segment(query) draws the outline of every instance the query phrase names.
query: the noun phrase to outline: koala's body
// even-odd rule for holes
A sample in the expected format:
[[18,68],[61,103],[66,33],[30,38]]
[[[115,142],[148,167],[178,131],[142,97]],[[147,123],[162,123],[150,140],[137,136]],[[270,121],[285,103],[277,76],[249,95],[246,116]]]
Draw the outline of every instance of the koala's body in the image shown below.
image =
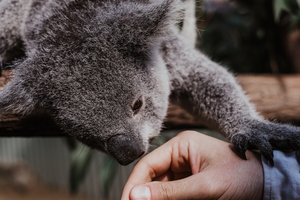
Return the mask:
[[65,133],[75,137],[90,146],[111,154],[122,164],[128,164],[146,152],[149,145],[149,139],[158,135],[167,112],[169,99],[184,108],[195,116],[218,128],[235,146],[237,152],[243,155],[248,148],[260,150],[267,159],[272,160],[272,149],[298,150],[300,143],[300,129],[292,126],[268,122],[258,115],[234,78],[228,71],[212,61],[193,47],[194,39],[187,41],[176,28],[179,10],[184,2],[173,0],[66,0],[0,0],[0,59],[5,62],[7,52],[14,47],[17,41],[24,41],[26,58],[22,61],[15,64],[14,78],[0,94],[0,113],[13,112],[27,115],[39,109],[49,113]]

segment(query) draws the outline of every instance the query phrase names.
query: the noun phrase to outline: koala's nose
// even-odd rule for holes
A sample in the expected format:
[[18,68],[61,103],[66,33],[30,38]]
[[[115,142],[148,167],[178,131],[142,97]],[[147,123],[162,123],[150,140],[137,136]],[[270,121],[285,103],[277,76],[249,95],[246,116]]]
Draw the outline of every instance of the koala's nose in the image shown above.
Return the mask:
[[125,135],[116,135],[109,139],[107,145],[108,151],[112,156],[116,158],[118,162],[122,165],[127,165],[129,164],[141,156],[145,153],[145,148],[142,142],[142,141],[132,139]]

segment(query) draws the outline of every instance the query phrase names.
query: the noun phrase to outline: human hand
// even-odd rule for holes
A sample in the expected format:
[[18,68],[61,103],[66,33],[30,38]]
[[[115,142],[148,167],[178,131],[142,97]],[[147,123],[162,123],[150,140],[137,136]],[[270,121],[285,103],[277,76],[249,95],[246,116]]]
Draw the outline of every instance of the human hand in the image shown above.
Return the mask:
[[121,200],[151,200],[178,199],[195,199],[204,200],[208,199],[257,200],[262,199],[263,187],[263,170],[260,160],[250,151],[246,151],[247,160],[240,159],[230,148],[230,144],[193,131],[186,131],[173,138],[168,142],[147,155],[139,161],[133,170],[124,188]]

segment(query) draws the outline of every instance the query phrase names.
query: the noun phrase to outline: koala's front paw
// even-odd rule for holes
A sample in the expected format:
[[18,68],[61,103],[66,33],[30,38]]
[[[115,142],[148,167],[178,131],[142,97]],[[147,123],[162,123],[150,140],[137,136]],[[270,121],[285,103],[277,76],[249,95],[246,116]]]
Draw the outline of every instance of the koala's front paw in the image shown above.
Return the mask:
[[234,145],[234,149],[242,158],[246,159],[245,153],[247,149],[255,150],[259,150],[262,155],[273,165],[273,149],[288,151],[296,151],[300,150],[300,128],[285,124],[279,124],[270,122],[262,121],[255,121],[248,124],[249,126],[247,127],[239,133],[234,134],[231,138],[231,141]]
[[234,146],[234,151],[242,158],[246,160],[247,159],[245,154],[246,150],[250,149],[255,150],[259,150],[262,155],[269,161],[272,166],[273,164],[273,148],[268,139],[264,134],[259,134],[259,133],[254,135],[252,132],[250,132],[246,134],[244,133],[240,133],[236,134],[231,138],[231,142]]

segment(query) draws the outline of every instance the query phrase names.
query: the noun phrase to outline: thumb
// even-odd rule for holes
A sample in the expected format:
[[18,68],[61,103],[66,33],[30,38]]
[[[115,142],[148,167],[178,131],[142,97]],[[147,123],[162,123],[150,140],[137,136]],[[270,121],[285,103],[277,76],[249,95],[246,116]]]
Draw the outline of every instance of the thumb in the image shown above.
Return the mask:
[[210,187],[212,186],[211,181],[204,181],[208,179],[204,177],[194,176],[196,175],[187,178],[174,181],[166,182],[153,182],[142,185],[138,185],[133,188],[130,193],[130,200],[160,200],[179,199],[177,200],[184,199],[200,199],[198,200],[207,199],[217,199],[213,197],[217,194],[212,191],[216,191],[216,188]]

